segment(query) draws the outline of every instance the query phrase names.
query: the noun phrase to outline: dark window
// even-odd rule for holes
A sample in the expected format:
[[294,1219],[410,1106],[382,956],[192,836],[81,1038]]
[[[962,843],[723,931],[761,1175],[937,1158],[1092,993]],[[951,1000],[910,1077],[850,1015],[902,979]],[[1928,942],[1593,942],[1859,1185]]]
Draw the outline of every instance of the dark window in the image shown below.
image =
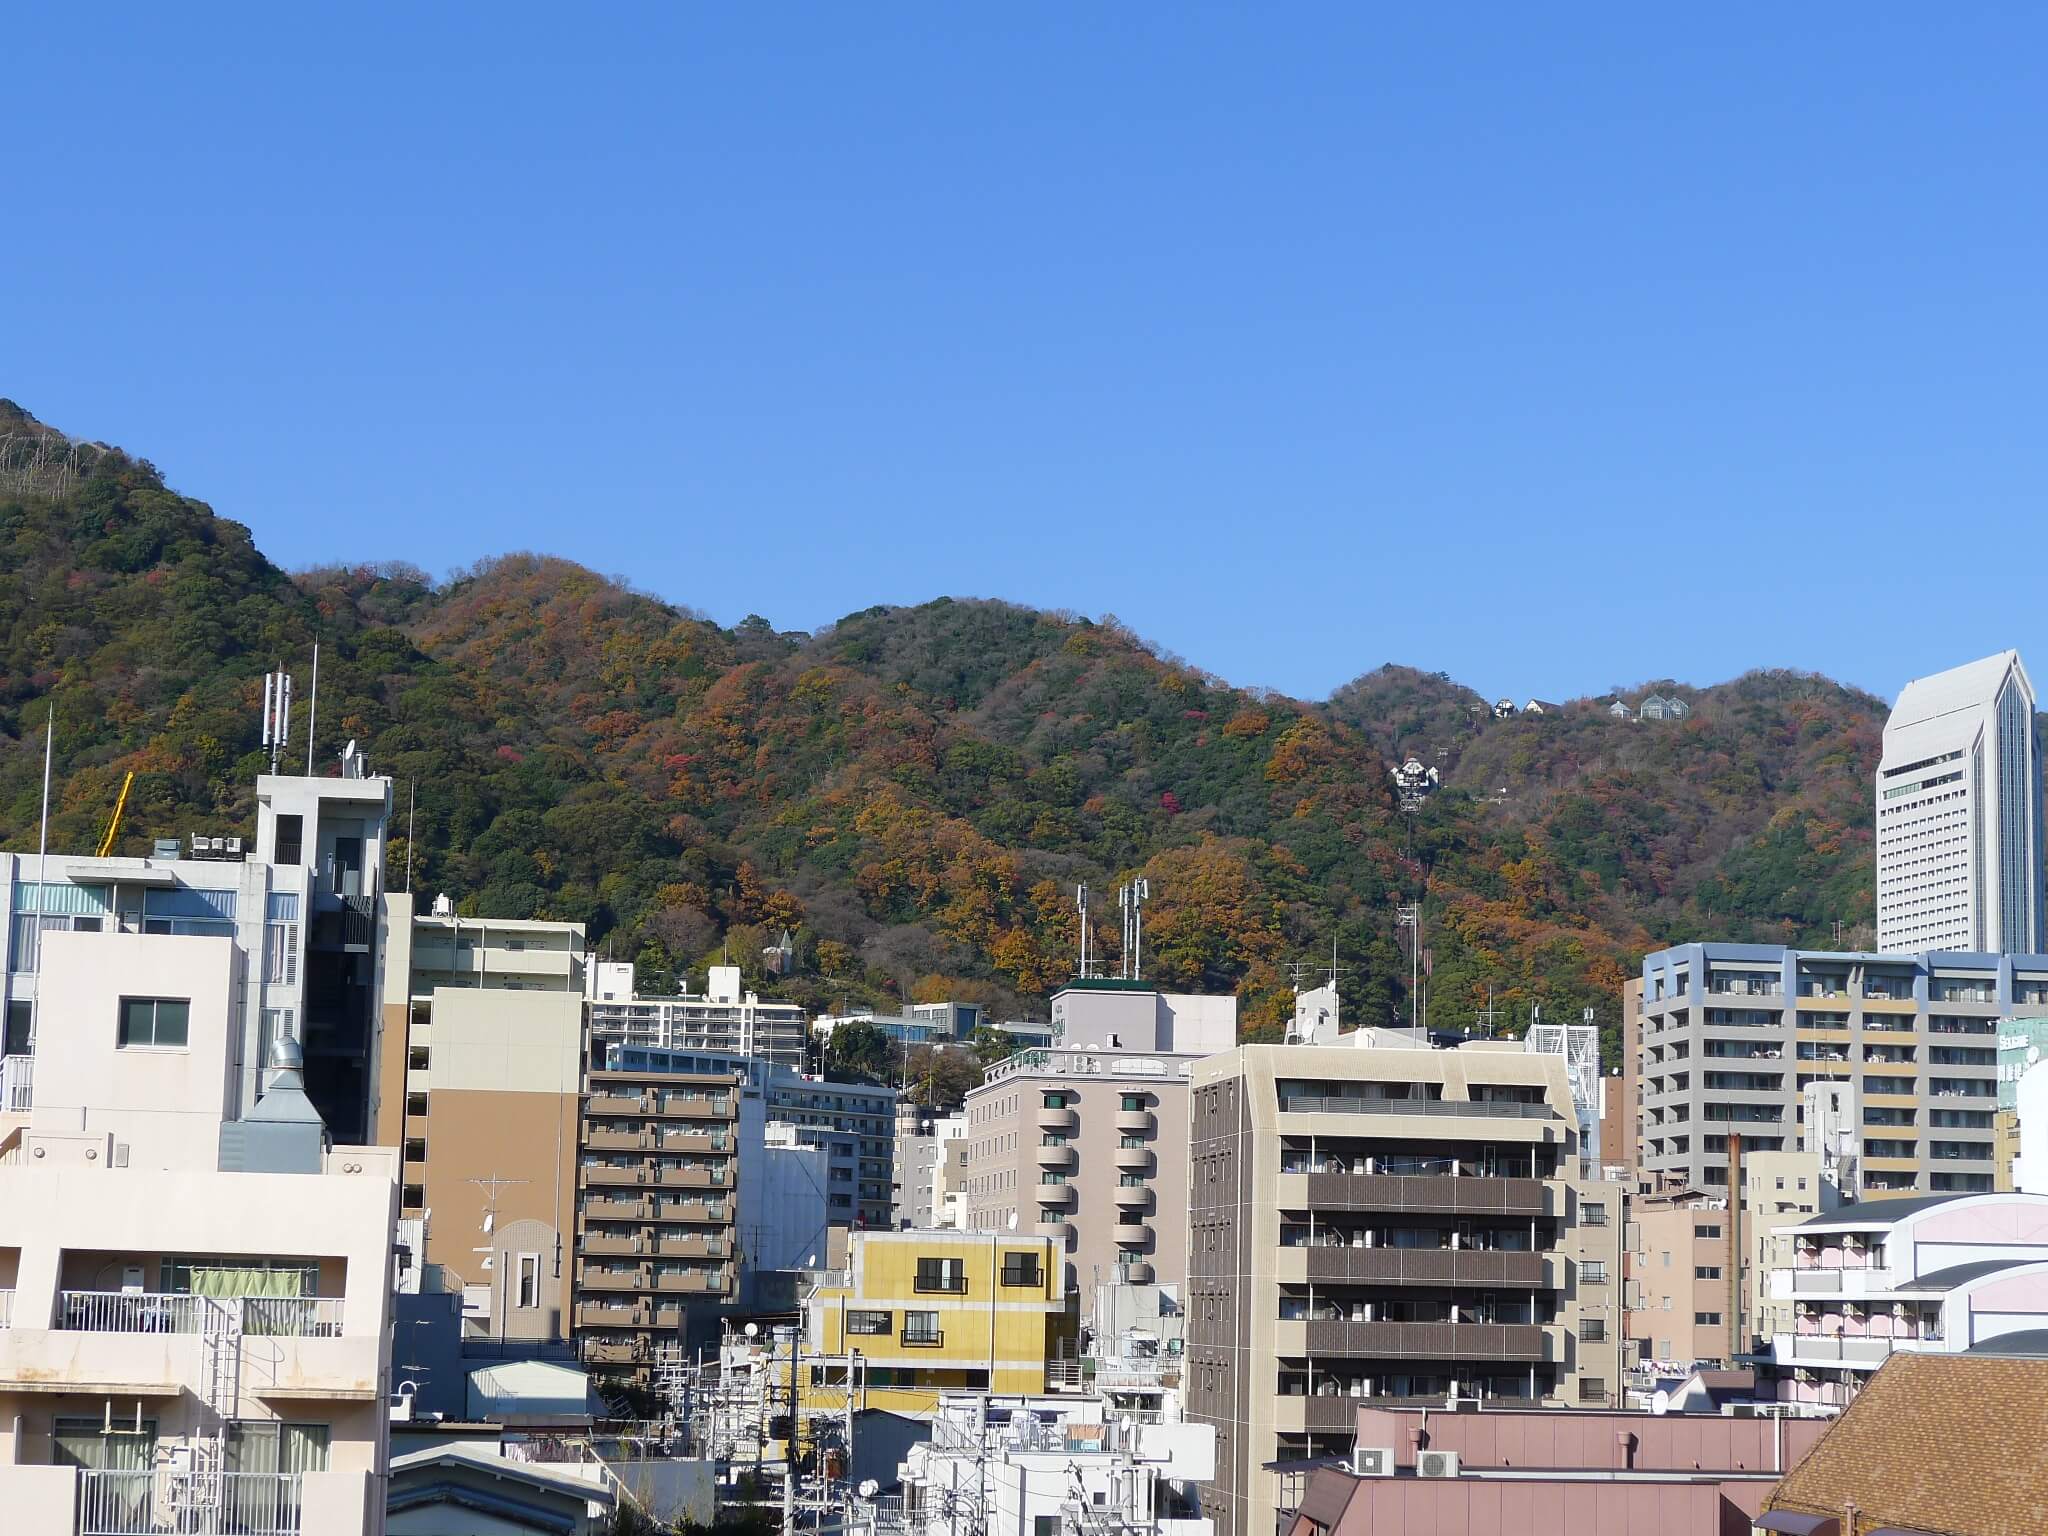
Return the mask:
[[943,1342],[943,1335],[938,1327],[938,1313],[929,1311],[907,1311],[904,1315],[904,1325],[901,1336],[901,1342],[914,1345],[937,1346]]
[[1592,1226],[1604,1226],[1607,1222],[1607,1208],[1604,1203],[1586,1202],[1581,1206],[1581,1217],[1583,1225]]
[[422,1138],[408,1138],[404,1143],[404,1159],[408,1162],[426,1162],[426,1141]]
[[276,837],[275,860],[278,864],[293,865],[301,863],[303,855],[303,816],[295,815],[278,815],[276,823]]
[[1582,1342],[1602,1342],[1605,1337],[1605,1321],[1601,1318],[1581,1318],[1580,1337]]
[[414,1210],[424,1208],[424,1185],[414,1184],[403,1185],[402,1196],[402,1204],[407,1209]]
[[915,1288],[918,1292],[933,1292],[955,1294],[965,1294],[966,1280],[963,1260],[920,1257],[917,1261]]
[[862,1310],[848,1312],[846,1332],[852,1335],[885,1335],[890,1332],[893,1323],[892,1312]]
[[430,1063],[430,1048],[423,1046],[413,1046],[408,1048],[408,1060],[407,1065],[409,1070],[428,1070]]
[[1126,1094],[1121,1095],[1121,1108],[1126,1111],[1144,1111],[1147,1107],[1147,1096],[1143,1094]]
[[4,1042],[0,1042],[0,1055],[29,1055],[29,1038],[32,1015],[32,1003],[26,1000],[10,1000],[7,1004],[4,1035]]
[[1060,1109],[1068,1107],[1067,1100],[1067,1095],[1061,1092],[1045,1092],[1043,1096],[1043,1107],[1050,1109]]
[[174,999],[122,999],[118,1045],[122,1047],[181,1048],[188,1043],[189,1001]]
[[428,1114],[428,1095],[424,1093],[408,1093],[406,1097],[406,1112],[408,1116],[423,1117]]
[[1041,1273],[1037,1254],[1009,1253],[1004,1255],[1000,1282],[1005,1286],[1038,1286],[1041,1282]]

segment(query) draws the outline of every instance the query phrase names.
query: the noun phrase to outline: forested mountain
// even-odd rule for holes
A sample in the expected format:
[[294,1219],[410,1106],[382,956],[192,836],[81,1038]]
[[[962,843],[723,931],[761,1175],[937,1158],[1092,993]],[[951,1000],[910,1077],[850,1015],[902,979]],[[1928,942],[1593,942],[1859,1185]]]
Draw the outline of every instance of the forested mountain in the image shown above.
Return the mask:
[[[1617,722],[1597,700],[1500,722],[1447,678],[1391,666],[1365,675],[1320,705],[1236,689],[1163,657],[1121,627],[994,602],[955,600],[858,612],[815,634],[779,632],[757,617],[729,629],[556,558],[509,554],[437,583],[403,564],[282,573],[257,551],[247,529],[170,490],[147,461],[65,439],[0,401],[0,840],[34,847],[45,709],[56,705],[55,849],[88,849],[105,823],[125,770],[137,771],[121,851],[174,831],[252,831],[262,674],[282,662],[307,686],[312,645],[321,644],[319,761],[353,736],[417,810],[412,883],[477,914],[575,919],[658,988],[727,951],[750,965],[784,926],[796,936],[800,973],[773,986],[814,1006],[957,995],[1030,1011],[1070,969],[1078,932],[1072,885],[1150,876],[1146,972],[1166,984],[1239,990],[1249,1027],[1264,1032],[1288,1012],[1290,964],[1338,962],[1351,1019],[1384,1022],[1410,1005],[1395,907],[1423,902],[1431,1023],[1466,1025],[1490,995],[1518,1025],[1533,1001],[1566,1018],[1588,1005],[1612,1023],[1619,984],[1647,946],[1694,936],[1820,941],[1870,918],[1870,784],[1884,711],[1880,700],[1809,675],[1761,672],[1709,689],[1658,685],[1694,706],[1684,722]],[[1410,814],[1398,808],[1388,767],[1411,750],[1443,771],[1444,786]],[[1096,948],[1114,960],[1116,923],[1106,899]]]

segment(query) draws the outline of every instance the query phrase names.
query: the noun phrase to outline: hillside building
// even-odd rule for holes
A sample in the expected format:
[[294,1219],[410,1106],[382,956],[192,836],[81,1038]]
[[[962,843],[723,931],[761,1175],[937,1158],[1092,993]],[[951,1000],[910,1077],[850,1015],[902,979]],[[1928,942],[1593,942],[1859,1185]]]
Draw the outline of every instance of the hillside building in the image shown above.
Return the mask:
[[1877,948],[1884,953],[1962,952],[2036,955],[2044,949],[2042,780],[2036,735],[2034,689],[2016,650],[2006,652],[1906,684],[1887,721],[1875,785]]

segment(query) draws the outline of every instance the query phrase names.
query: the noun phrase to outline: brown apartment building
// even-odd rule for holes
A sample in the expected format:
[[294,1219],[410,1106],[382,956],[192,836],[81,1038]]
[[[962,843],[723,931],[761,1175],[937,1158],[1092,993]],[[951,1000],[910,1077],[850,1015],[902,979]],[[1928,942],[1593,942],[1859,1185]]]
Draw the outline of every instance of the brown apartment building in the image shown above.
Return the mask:
[[732,1071],[677,1072],[594,1068],[589,1072],[577,1173],[575,1332],[583,1361],[647,1381],[661,1343],[681,1341],[689,1308],[717,1304],[734,1295],[739,1077]]
[[1246,1046],[1196,1064],[1192,1078],[1190,1254],[1186,1294],[1189,1416],[1217,1426],[1217,1474],[1200,1499],[1221,1536],[1268,1531],[1278,1502],[1275,1465],[1349,1452],[1361,1406],[1479,1400],[1497,1407],[1610,1403],[1619,1373],[1619,1320],[1613,1298],[1623,1186],[1581,1176],[1574,1105],[1561,1056],[1527,1053],[1511,1042],[1481,1042],[1452,1051],[1381,1044]]
[[583,928],[575,924],[486,920],[416,912],[410,894],[387,894],[375,1121],[379,1143],[402,1148],[401,1220],[423,1288],[461,1291],[464,1337],[531,1344],[567,1343],[570,1325],[576,1162],[583,1045]]
[[1742,1350],[1736,1344],[1744,1302],[1734,1259],[1734,1229],[1725,1198],[1683,1188],[1640,1195],[1629,1206],[1625,1298],[1632,1360],[1661,1365],[1726,1364]]

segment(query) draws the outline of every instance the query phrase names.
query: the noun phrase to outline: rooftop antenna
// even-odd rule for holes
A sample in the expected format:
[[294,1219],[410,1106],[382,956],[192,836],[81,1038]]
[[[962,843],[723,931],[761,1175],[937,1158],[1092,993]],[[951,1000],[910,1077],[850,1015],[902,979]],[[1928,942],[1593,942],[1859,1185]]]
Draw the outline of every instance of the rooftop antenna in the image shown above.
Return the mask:
[[312,687],[309,702],[309,716],[307,732],[307,777],[313,776],[314,762],[313,758],[315,729],[317,717],[317,698],[319,667],[319,646],[316,641],[313,651]]
[[1084,980],[1090,975],[1088,906],[1089,894],[1087,885],[1083,883],[1076,886],[1076,901],[1079,918],[1080,935],[1079,940],[1079,976]]
[[1487,1006],[1483,1009],[1475,1010],[1474,1014],[1475,1024],[1481,1027],[1488,1038],[1494,1037],[1500,1013],[1494,1006],[1494,987],[1489,983],[1487,997]]
[[[40,828],[36,880],[35,917],[34,926],[35,938],[33,963],[39,970],[41,965],[40,944],[45,921],[44,912],[47,905],[45,870],[47,855],[48,818],[52,770],[54,731],[54,696],[49,702],[46,720],[46,737],[42,787]],[[36,1039],[41,985],[30,997],[29,1038],[26,1048],[32,1053]]]
[[1142,943],[1142,905],[1149,897],[1149,880],[1139,877],[1119,888],[1118,894],[1122,923],[1122,957],[1120,974],[1124,979],[1141,980]]
[[292,678],[280,668],[277,672],[266,674],[262,734],[262,745],[268,750],[269,773],[276,776],[288,740],[290,707],[292,696]]
[[1411,930],[1411,1028],[1420,1028],[1419,997],[1419,979],[1421,944],[1421,905],[1419,901],[1397,908],[1397,924]]
[[416,799],[416,777],[409,783],[408,806],[408,822],[405,876],[405,893],[410,894],[412,873]]

